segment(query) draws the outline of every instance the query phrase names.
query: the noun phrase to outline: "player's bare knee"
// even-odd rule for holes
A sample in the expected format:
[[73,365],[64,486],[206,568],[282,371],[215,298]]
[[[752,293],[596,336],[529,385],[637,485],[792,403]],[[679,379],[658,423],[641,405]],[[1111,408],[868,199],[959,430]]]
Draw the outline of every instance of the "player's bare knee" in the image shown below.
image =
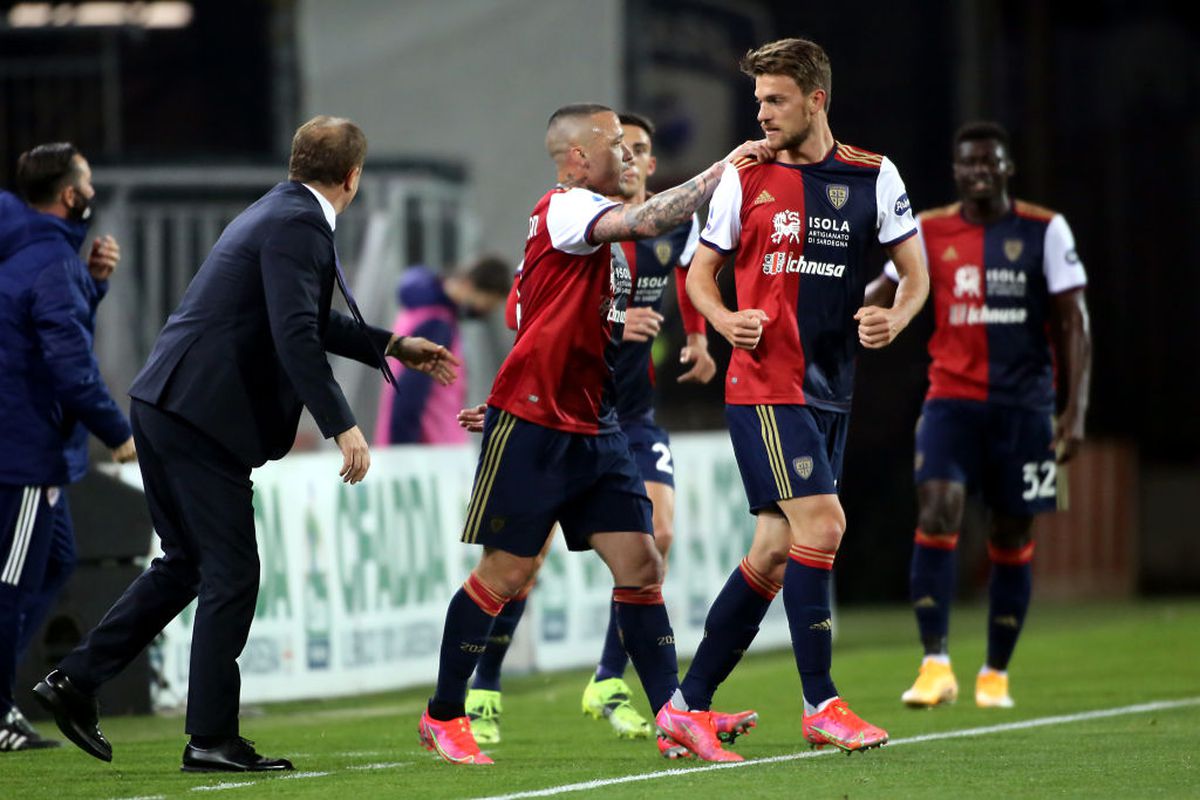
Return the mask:
[[536,575],[538,562],[536,558],[517,557],[506,553],[499,555],[487,552],[474,571],[477,578],[495,592],[507,598],[518,596],[530,583]]
[[760,542],[756,541],[747,555],[747,560],[754,569],[776,583],[782,582],[790,551],[790,542]]
[[958,533],[961,527],[965,503],[965,491],[961,485],[942,481],[929,481],[918,486],[918,525],[924,533],[933,536]]
[[657,550],[661,555],[665,559],[673,542],[674,536],[673,524],[667,520],[656,520],[654,526],[654,542]]
[[840,508],[836,511],[824,512],[813,516],[794,539],[795,543],[832,552],[836,552],[839,547],[846,528],[845,517]]

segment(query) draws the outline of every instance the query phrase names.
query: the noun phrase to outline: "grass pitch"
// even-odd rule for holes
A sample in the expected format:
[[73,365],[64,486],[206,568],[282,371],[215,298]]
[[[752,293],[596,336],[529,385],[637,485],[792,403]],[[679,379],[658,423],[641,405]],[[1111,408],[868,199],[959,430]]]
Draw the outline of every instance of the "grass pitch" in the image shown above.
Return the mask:
[[[1195,749],[1200,726],[1200,704],[1036,726],[1018,726],[1025,721],[1157,701],[1200,698],[1200,601],[1188,601],[1033,608],[1010,673],[1016,709],[983,711],[973,705],[973,676],[984,656],[983,612],[964,608],[953,619],[952,653],[962,695],[958,705],[931,710],[908,710],[897,699],[914,678],[919,656],[911,615],[904,609],[845,610],[840,614],[833,672],[840,690],[862,716],[888,729],[895,744],[866,754],[780,758],[808,751],[800,736],[799,686],[790,652],[751,654],[717,695],[718,708],[758,708],[761,725],[735,746],[748,759],[776,759],[733,769],[700,769],[700,764],[661,761],[652,742],[617,741],[606,725],[580,715],[580,695],[588,676],[582,671],[508,679],[504,690],[503,742],[487,750],[498,762],[492,768],[457,768],[441,763],[417,745],[416,722],[429,688],[337,701],[279,704],[243,718],[243,734],[258,741],[264,753],[292,757],[299,771],[289,776],[190,775],[177,771],[185,739],[179,718],[108,718],[103,726],[116,751],[112,765],[96,761],[69,745],[59,750],[0,755],[0,798],[199,798],[214,790],[231,800],[265,797],[375,798],[379,797],[482,798],[542,790],[545,797],[571,784],[595,781],[594,788],[574,791],[573,797],[804,798],[1200,797],[1200,759]],[[656,779],[609,783],[616,778],[666,771]],[[977,728],[987,729],[970,737],[953,733]],[[1019,723],[1006,731],[990,730],[1005,723]],[[55,732],[52,723],[40,723],[43,733]]]

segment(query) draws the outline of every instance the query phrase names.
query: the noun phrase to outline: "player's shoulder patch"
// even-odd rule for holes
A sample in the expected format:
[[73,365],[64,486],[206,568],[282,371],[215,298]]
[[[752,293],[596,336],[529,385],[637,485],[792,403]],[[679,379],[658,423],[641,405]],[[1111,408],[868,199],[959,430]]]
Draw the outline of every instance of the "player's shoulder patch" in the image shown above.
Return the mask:
[[935,220],[957,217],[960,213],[961,209],[961,202],[955,202],[944,206],[925,210],[918,214],[917,218],[923,223]]
[[1018,199],[1014,201],[1014,211],[1018,216],[1048,222],[1058,213],[1054,210]]
[[866,150],[843,143],[837,141],[836,145],[835,160],[854,166],[877,169],[882,165],[883,156]]

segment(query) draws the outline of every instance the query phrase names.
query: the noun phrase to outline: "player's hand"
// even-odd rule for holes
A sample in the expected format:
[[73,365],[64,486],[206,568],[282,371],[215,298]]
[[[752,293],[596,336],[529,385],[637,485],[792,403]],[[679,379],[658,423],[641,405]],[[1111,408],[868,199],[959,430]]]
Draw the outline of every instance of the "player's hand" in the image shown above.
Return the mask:
[[113,461],[117,463],[126,463],[135,461],[137,457],[135,445],[132,435],[124,442],[119,445],[111,451],[112,455]]
[[1053,447],[1056,454],[1057,463],[1064,464],[1071,460],[1079,450],[1084,438],[1084,420],[1076,408],[1069,407],[1056,419]]
[[449,385],[457,379],[457,368],[462,362],[443,346],[434,343],[422,337],[404,336],[393,336],[388,345],[385,355],[397,358],[406,367],[428,374],[441,385]]
[[651,340],[659,334],[664,317],[649,307],[633,307],[627,309],[623,337],[623,341],[644,342]]
[[485,416],[487,407],[486,404],[481,404],[471,408],[466,408],[459,411],[456,418],[460,426],[472,433],[481,433],[483,429]]
[[738,166],[745,162],[765,163],[773,160],[776,151],[767,146],[765,138],[758,140],[747,140],[732,151],[724,160],[733,163]]
[[335,442],[343,454],[343,465],[338,473],[345,483],[352,484],[360,482],[366,475],[370,465],[370,457],[368,445],[359,427],[356,425],[335,436]]
[[854,319],[860,323],[858,331],[860,343],[866,348],[877,349],[884,347],[894,341],[896,337],[907,325],[907,321],[893,309],[874,306],[867,306],[859,309],[854,315]]
[[87,263],[89,272],[95,281],[103,281],[109,278],[120,261],[120,246],[111,235],[104,235],[93,240]]
[[680,350],[680,364],[692,364],[690,369],[678,377],[677,382],[682,383],[695,383],[706,384],[712,380],[717,370],[716,363],[708,352],[707,337],[703,334],[689,334],[687,345]]
[[713,321],[713,325],[722,336],[735,348],[739,349],[752,350],[756,348],[761,338],[764,324],[770,321],[765,312],[759,309],[746,309],[733,312],[728,312]]

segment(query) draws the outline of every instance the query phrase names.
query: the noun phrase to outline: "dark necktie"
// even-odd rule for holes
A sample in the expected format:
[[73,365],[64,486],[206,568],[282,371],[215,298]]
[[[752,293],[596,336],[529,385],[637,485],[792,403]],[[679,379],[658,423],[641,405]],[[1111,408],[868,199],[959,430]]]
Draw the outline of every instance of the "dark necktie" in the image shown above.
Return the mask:
[[370,332],[369,328],[362,315],[350,290],[340,263],[340,259],[335,250],[335,272],[338,286],[346,301],[349,310],[352,316],[369,342],[377,357],[382,372],[386,381],[394,387],[396,386],[396,380],[387,362],[384,354],[379,348]]

